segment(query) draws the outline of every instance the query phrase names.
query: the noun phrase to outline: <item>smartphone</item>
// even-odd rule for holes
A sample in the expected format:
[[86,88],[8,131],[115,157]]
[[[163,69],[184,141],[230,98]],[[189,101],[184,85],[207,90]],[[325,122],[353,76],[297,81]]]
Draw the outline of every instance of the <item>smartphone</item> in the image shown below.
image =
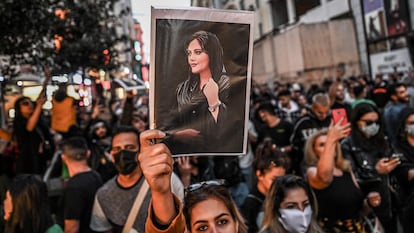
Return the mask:
[[393,153],[390,159],[400,159],[404,156],[403,155],[402,153]]
[[346,112],[345,108],[339,108],[337,109],[332,109],[332,117],[334,124],[335,124],[341,120],[343,118],[341,125],[344,125],[348,123],[347,113]]

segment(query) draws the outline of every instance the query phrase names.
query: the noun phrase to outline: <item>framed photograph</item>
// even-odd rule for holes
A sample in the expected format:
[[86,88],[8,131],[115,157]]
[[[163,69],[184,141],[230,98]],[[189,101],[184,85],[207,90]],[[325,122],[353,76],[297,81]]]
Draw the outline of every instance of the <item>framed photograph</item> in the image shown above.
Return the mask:
[[245,11],[221,10],[191,7],[193,8],[152,8],[151,15],[150,90],[150,127],[165,131],[168,135],[163,141],[169,148],[174,156],[187,155],[241,155],[246,154],[247,146],[247,127],[249,107],[253,43],[253,27],[254,13]]

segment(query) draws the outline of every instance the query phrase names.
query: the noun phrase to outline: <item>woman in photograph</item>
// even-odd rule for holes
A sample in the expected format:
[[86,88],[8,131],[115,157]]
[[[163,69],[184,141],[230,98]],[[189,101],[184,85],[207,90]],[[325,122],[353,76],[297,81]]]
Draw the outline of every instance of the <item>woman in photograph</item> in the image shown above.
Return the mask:
[[172,150],[173,154],[180,153],[209,152],[215,152],[215,148],[224,148],[216,146],[219,139],[223,139],[223,130],[226,120],[227,105],[229,100],[229,95],[230,81],[225,69],[223,62],[223,49],[217,36],[211,32],[199,31],[192,35],[186,44],[185,49],[188,65],[188,75],[185,81],[179,84],[176,90],[177,106],[177,116],[172,123],[176,130],[172,134],[174,143],[169,143],[169,146]]
[[285,175],[277,178],[272,184],[268,194],[266,197],[264,207],[264,218],[261,233],[323,233],[316,220],[317,212],[317,203],[315,197],[308,184],[300,177],[292,175]]
[[183,212],[184,213],[188,233],[207,232],[236,233],[247,233],[247,228],[239,211],[228,190],[224,185],[224,180],[211,180],[190,185],[186,189]]
[[60,226],[54,223],[49,210],[47,186],[37,175],[31,175],[23,174],[16,177],[10,186],[6,193],[6,197],[4,201],[4,219],[6,222],[4,233],[18,233],[22,232],[27,233],[64,233]]

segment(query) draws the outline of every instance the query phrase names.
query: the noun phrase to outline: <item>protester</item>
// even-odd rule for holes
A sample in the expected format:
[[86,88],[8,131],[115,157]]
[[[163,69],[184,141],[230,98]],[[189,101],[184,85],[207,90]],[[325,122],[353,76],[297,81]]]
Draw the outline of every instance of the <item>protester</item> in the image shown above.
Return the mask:
[[400,162],[398,158],[390,160],[391,152],[387,141],[385,137],[380,114],[375,106],[369,103],[360,103],[354,107],[351,118],[351,134],[341,142],[342,151],[345,158],[351,161],[352,169],[361,188],[365,195],[372,191],[380,192],[381,198],[381,202],[380,206],[373,208],[375,213],[378,217],[387,232],[397,232],[396,218],[396,214],[393,210],[393,205],[391,197],[391,191],[389,185],[389,174]]
[[110,157],[108,153],[110,148],[111,138],[111,129],[107,122],[102,119],[96,118],[90,121],[89,126],[85,130],[88,146],[91,152],[91,154],[88,159],[88,163],[90,167],[98,172],[102,178],[103,182],[105,182],[112,178],[116,173],[113,162]]
[[300,118],[301,114],[301,110],[298,105],[295,101],[291,100],[291,94],[290,90],[283,90],[278,93],[278,102],[276,115],[282,119],[283,120],[292,123],[290,124],[294,124],[298,118]]
[[331,109],[341,109],[341,108],[345,109],[347,116],[348,120],[350,118],[352,109],[351,105],[345,101],[345,89],[344,84],[340,81],[335,81],[337,82],[333,83],[329,90],[329,94],[331,105]]
[[54,223],[49,210],[47,185],[36,175],[22,174],[16,177],[6,193],[6,197],[4,200],[4,218],[6,222],[5,229],[5,233],[51,233],[63,233],[63,231],[59,225]]
[[258,146],[253,163],[253,169],[255,172],[255,180],[254,185],[240,209],[242,214],[245,218],[249,233],[257,233],[263,221],[263,203],[273,181],[279,177],[285,175],[287,170],[289,169],[289,160],[283,153],[276,149],[270,139],[266,139],[263,143]]
[[266,197],[264,207],[265,208],[263,225],[259,233],[321,233],[323,232],[318,225],[316,219],[318,209],[315,197],[308,184],[300,177],[292,175],[286,175],[274,180]]
[[275,113],[274,109],[270,103],[262,103],[257,110],[261,119],[266,124],[259,136],[259,140],[263,140],[263,138],[271,138],[271,139],[277,150],[279,150],[284,153],[289,153],[292,151],[292,147],[289,138],[292,134],[293,130],[293,125],[289,122],[282,119]]
[[401,222],[404,233],[414,232],[414,223],[412,220],[412,216],[414,216],[414,108],[408,107],[402,110],[398,118],[399,120],[399,124],[397,128],[396,140],[393,146],[395,153],[401,153],[402,157],[400,158],[401,164],[398,165],[393,173],[397,179],[399,187],[398,192],[398,196],[402,210]]
[[313,133],[321,129],[326,128],[329,126],[331,120],[330,109],[331,106],[328,94],[323,93],[316,93],[312,98],[312,102],[311,111],[304,116],[298,119],[294,127],[290,140],[293,146],[292,157],[292,167],[297,175],[301,176],[303,173],[302,163],[304,155],[303,149],[306,141]]
[[[144,179],[143,170],[153,170],[145,166],[150,166],[152,162],[144,163],[138,163],[137,159],[137,155],[139,151],[139,134],[135,128],[131,127],[122,126],[113,134],[112,139],[111,155],[118,173],[117,175],[108,181],[97,191],[93,208],[90,226],[92,230],[101,232],[110,231],[114,233],[121,232],[126,223],[134,202],[138,194],[144,192],[144,198],[138,213],[139,218],[137,218],[133,221],[132,228],[140,232],[145,232],[145,221],[148,215],[147,211],[150,201],[151,195],[150,191],[145,190]],[[171,186],[175,195],[181,200],[183,199],[183,185],[177,176],[171,175]],[[152,163],[156,163],[159,160],[155,159]],[[153,153],[160,153],[154,149]],[[148,184],[154,181],[148,180]],[[156,211],[156,215],[161,214]]]
[[408,107],[409,97],[406,85],[402,83],[396,83],[389,86],[387,91],[390,97],[390,100],[384,109],[383,117],[385,129],[386,134],[390,143],[394,143],[396,135],[397,126],[400,119],[397,117],[403,108]]
[[19,155],[16,161],[16,174],[29,173],[44,174],[47,165],[47,161],[52,158],[54,151],[54,143],[48,128],[42,116],[42,107],[46,100],[45,94],[42,91],[36,101],[36,105],[34,105],[30,99],[26,97],[21,97],[17,99],[14,106],[15,112],[15,117],[13,121],[13,138],[17,141],[17,145],[19,150]]
[[51,122],[51,129],[62,135],[63,140],[72,136],[79,136],[80,132],[77,123],[77,118],[76,120],[77,112],[76,105],[77,103],[74,98],[67,95],[67,86],[64,84],[59,84],[58,90],[54,94],[52,99]]
[[317,132],[308,139],[305,149],[305,160],[308,167],[306,175],[310,185],[315,192],[319,205],[318,220],[322,228],[327,232],[347,232],[351,233],[358,232],[362,233],[365,232],[362,220],[361,212],[369,214],[369,207],[367,202],[376,207],[380,204],[381,198],[379,194],[373,192],[368,195],[368,200],[364,200],[365,196],[354,179],[350,162],[343,159],[340,147],[339,141],[349,133],[350,127],[350,123],[342,124],[343,118],[334,125],[332,122],[328,130],[325,129]]
[[239,211],[229,192],[225,186],[223,180],[212,180],[193,184],[186,188],[186,193],[185,195],[183,212],[185,217],[188,232],[192,233],[209,231],[207,232],[236,233],[247,233],[247,228]]
[[95,193],[102,184],[102,180],[99,174],[88,166],[87,159],[90,154],[85,140],[80,137],[73,137],[65,140],[61,146],[62,152],[61,156],[62,160],[66,165],[68,169],[70,178],[66,184],[63,195],[64,229],[66,233],[75,232],[87,233],[92,231],[89,226]]

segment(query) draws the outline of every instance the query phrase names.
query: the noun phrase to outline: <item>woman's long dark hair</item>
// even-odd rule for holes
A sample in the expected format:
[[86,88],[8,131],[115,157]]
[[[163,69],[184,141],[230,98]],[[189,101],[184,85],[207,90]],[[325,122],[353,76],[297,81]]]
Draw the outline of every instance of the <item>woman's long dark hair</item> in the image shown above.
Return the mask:
[[41,179],[40,177],[35,175],[24,174],[17,176],[9,188],[9,190],[12,200],[13,211],[12,212],[10,218],[6,223],[5,229],[5,233],[43,233],[54,224],[49,211],[47,186]]
[[[208,54],[209,60],[209,67],[211,71],[212,77],[217,83],[224,72],[225,73],[223,58],[223,49],[219,40],[217,36],[211,32],[201,31],[196,31],[186,42],[185,50],[187,48],[191,41],[196,40],[198,41],[203,51]],[[192,74],[190,65],[188,65],[189,73],[190,76],[194,76],[197,74]]]
[[[356,145],[364,150],[369,150],[384,151],[382,152],[388,151],[389,147],[384,134],[384,125],[382,124],[382,120],[381,115],[378,110],[374,105],[367,103],[361,103],[356,105],[352,112],[351,117],[351,125],[352,129],[351,132],[351,136],[355,144]],[[367,138],[362,131],[358,127],[357,123],[362,117],[364,115],[371,112],[376,112],[378,115],[378,124],[380,125],[380,129],[378,133],[374,136]]]
[[[185,49],[187,49],[190,42],[194,40],[198,41],[202,49],[209,57],[209,66],[213,80],[216,82],[219,88],[219,98],[223,104],[228,104],[230,83],[229,78],[226,74],[226,72],[223,61],[223,49],[219,40],[217,36],[211,32],[201,31],[197,31],[187,40],[185,45]],[[190,105],[195,105],[205,101],[205,98],[203,94],[195,95],[194,96],[193,91],[199,88],[199,74],[194,74],[191,72],[191,68],[189,64],[187,64],[188,68],[188,78],[186,82],[176,90],[177,94],[178,109],[181,111],[183,106]]]

